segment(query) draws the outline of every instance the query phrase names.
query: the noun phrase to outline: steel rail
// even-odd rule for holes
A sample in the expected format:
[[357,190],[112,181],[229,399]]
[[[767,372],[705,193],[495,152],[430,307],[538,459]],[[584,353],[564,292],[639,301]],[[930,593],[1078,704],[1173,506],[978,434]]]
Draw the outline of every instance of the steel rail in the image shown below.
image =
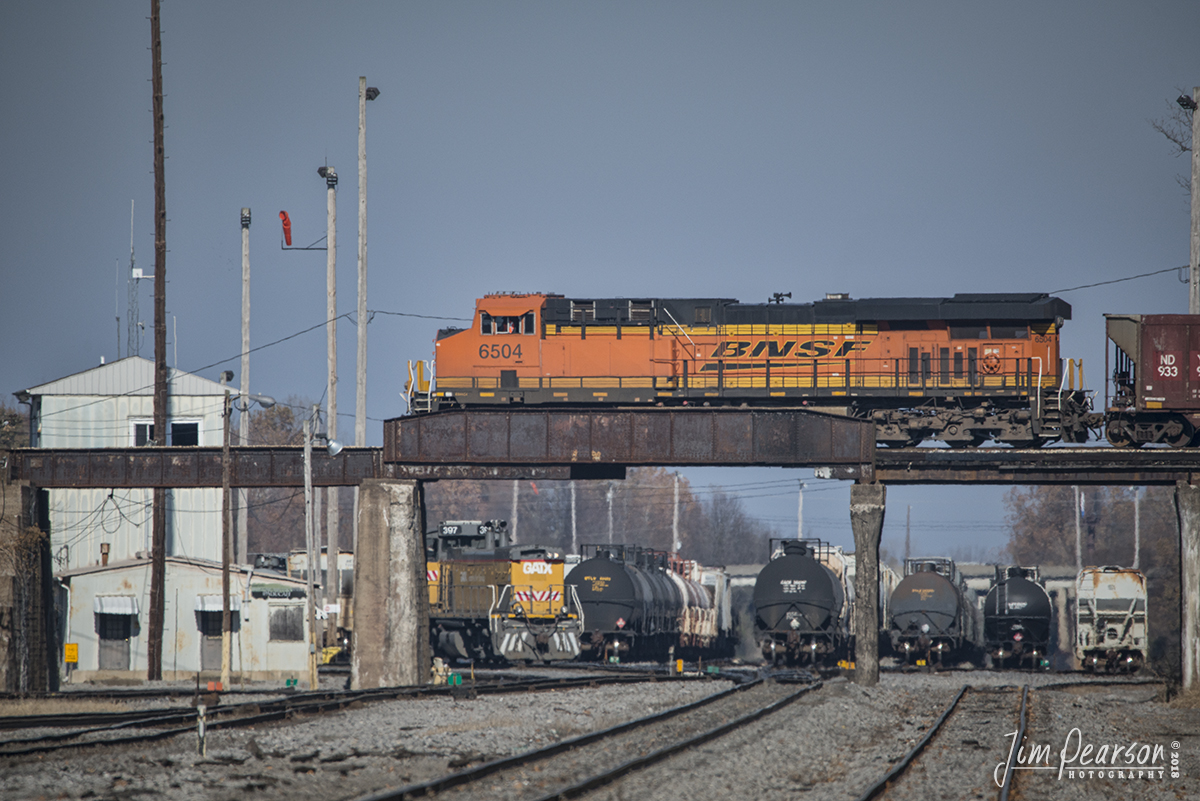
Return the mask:
[[959,702],[970,688],[968,684],[963,686],[956,696],[922,738],[890,771],[858,797],[857,801],[869,801],[885,789],[889,783],[905,771],[915,758],[920,754],[956,708]]
[[754,722],[787,706],[802,696],[822,685],[819,683],[807,686],[788,696],[773,702],[752,712],[691,737],[621,764],[612,769],[585,779],[573,785],[540,797],[537,801],[553,801],[572,798],[607,785],[620,778],[639,769],[658,763],[682,751],[718,738],[734,730]]
[[999,801],[1008,801],[1010,791],[1014,775],[1015,762],[1014,757],[1024,738],[1027,724],[1027,703],[1029,692],[1029,686],[1025,685],[1022,690],[1019,722],[1019,726],[1008,756],[1005,773],[999,796]]
[[500,771],[537,761],[622,733],[686,713],[762,684],[764,680],[760,678],[698,700],[648,716],[557,742],[546,747],[495,760],[440,778],[360,797],[355,801],[399,801],[438,793],[482,778]]
[[[698,680],[691,677],[668,677],[636,674],[537,680],[537,681],[448,687],[404,687],[330,693],[304,694],[272,702],[239,704],[234,706],[211,708],[205,727],[211,730],[248,726],[285,719],[297,714],[337,711],[356,703],[450,695],[468,692],[476,694],[505,694],[517,692],[532,692],[627,683]],[[0,750],[0,758],[99,745],[115,745],[160,739],[195,730],[198,724],[198,713],[194,708],[146,718],[39,737],[0,741],[0,749],[15,746],[27,746],[17,750]],[[170,726],[175,724],[186,724],[173,728],[124,737],[68,742],[84,735],[139,726]]]

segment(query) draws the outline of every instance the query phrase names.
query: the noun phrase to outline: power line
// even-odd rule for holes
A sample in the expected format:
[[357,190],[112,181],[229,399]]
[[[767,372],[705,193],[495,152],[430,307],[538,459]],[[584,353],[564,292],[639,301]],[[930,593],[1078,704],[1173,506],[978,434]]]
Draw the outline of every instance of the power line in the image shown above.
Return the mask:
[[1087,288],[1091,288],[1106,285],[1122,282],[1179,270],[1188,269],[1189,265],[1185,265],[1181,267],[1168,268],[1127,277],[1063,289],[1052,290],[1050,294],[1055,294]]

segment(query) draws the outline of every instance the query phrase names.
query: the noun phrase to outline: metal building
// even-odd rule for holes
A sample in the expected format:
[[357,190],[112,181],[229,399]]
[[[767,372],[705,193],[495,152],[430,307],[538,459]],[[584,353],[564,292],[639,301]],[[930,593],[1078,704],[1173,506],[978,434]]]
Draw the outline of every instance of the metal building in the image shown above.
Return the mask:
[[[60,635],[67,655],[76,655],[76,661],[62,664],[62,681],[72,683],[109,679],[144,679],[147,669],[147,639],[149,606],[150,560],[134,559],[66,570],[59,575]],[[232,647],[231,668],[235,680],[299,678],[307,674],[306,581],[278,573],[237,566],[231,572]],[[221,667],[222,581],[221,563],[169,556],[166,560],[166,582],[162,671],[164,680],[190,679],[198,674],[219,679]]]
[[[136,355],[15,393],[22,404],[30,404],[31,448],[124,448],[148,444],[154,439],[153,422],[154,362]],[[152,489],[50,489],[45,496],[55,573],[100,564],[105,550],[110,561],[133,559],[150,552]],[[221,446],[223,435],[223,384],[171,368],[168,410],[169,427],[164,444],[178,446]],[[167,555],[195,559],[221,560],[221,492],[220,488],[167,489]]]

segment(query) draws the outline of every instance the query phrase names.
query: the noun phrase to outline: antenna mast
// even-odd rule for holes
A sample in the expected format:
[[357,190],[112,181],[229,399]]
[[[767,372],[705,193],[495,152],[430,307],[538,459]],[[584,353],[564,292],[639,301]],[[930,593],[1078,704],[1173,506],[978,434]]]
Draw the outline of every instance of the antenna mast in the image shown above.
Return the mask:
[[141,324],[139,306],[139,286],[138,282],[141,277],[140,271],[135,266],[134,239],[134,200],[131,199],[130,248],[127,311],[127,356],[140,356],[140,332]]

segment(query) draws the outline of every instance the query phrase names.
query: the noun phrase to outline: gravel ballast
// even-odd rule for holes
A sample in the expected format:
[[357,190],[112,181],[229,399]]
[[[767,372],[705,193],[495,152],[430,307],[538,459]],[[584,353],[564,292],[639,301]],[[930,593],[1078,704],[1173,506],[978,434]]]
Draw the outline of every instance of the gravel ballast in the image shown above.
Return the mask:
[[[299,797],[346,799],[432,779],[480,762],[514,754],[691,702],[729,688],[729,682],[700,680],[686,683],[659,682],[459,699],[443,697],[370,703],[333,713],[244,729],[211,732],[206,758],[197,754],[195,734],[134,746],[100,746],[21,758],[0,758],[5,798],[257,799],[291,801]],[[877,687],[867,689],[838,678],[764,719],[595,792],[593,798],[666,800],[693,797],[854,799],[918,741],[964,683],[985,689],[1024,684],[1032,686],[1029,741],[1049,745],[1055,768],[1067,733],[1077,727],[1085,744],[1162,744],[1168,765],[1163,779],[1058,778],[1056,770],[1019,772],[1016,789],[1023,798],[1200,798],[1200,710],[1172,709],[1158,701],[1160,685],[1046,687],[1078,677],[981,672],[943,674],[885,674]],[[993,769],[1007,757],[1008,733],[1016,728],[1014,700],[1011,715],[967,715],[934,741],[887,798],[994,798]],[[538,787],[518,788],[504,794],[510,798],[537,797]],[[1178,755],[1180,778],[1170,778],[1171,753]],[[5,732],[3,739],[16,739],[26,732]]]

